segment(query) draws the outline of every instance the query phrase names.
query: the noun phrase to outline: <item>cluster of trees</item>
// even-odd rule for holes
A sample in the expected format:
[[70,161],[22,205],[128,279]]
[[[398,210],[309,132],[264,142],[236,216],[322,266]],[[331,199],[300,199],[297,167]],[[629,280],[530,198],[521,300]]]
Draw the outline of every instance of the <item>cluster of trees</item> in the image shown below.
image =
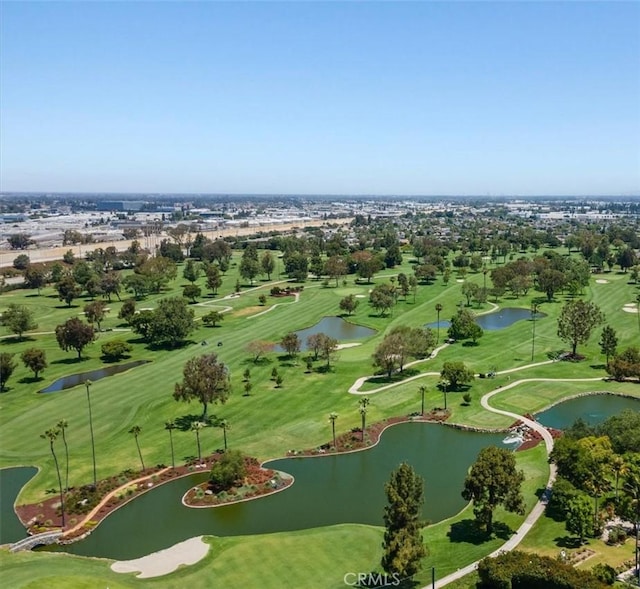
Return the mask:
[[599,500],[609,496],[609,511],[628,521],[636,522],[640,516],[640,414],[629,410],[607,420],[601,425],[592,427],[579,420],[557,441],[550,457],[557,467],[558,476],[548,508],[553,517],[565,521],[567,530],[583,541],[586,537],[599,534],[606,514],[599,507]]
[[471,339],[474,345],[479,338],[483,336],[484,332],[482,328],[475,321],[475,315],[470,311],[466,309],[460,308],[450,320],[450,326],[448,329],[448,337],[453,340],[460,341]]
[[409,357],[422,358],[430,354],[435,344],[435,335],[432,329],[414,328],[407,326],[396,326],[386,334],[383,340],[376,348],[373,354],[373,365],[384,371],[389,378],[395,370],[402,371]]

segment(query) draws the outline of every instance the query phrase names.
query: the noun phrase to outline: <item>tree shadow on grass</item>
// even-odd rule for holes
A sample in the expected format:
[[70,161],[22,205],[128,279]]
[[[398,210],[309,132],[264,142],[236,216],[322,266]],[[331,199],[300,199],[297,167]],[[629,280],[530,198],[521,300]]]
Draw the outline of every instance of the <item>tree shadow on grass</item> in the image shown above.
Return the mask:
[[80,364],[85,362],[91,359],[87,356],[83,356],[80,358],[76,357],[70,358],[65,358],[52,361],[51,364],[70,365]]
[[404,380],[409,377],[414,376],[420,373],[420,371],[416,369],[406,369],[402,372],[398,372],[394,373],[390,377],[386,374],[369,378],[367,381],[368,383],[381,385],[386,384],[396,383]]
[[5,345],[12,345],[18,343],[34,342],[37,339],[26,335],[21,336],[23,337],[14,336],[5,337],[0,340],[0,344]]
[[476,347],[479,345],[478,342],[470,341],[464,341],[462,344],[463,347]]
[[181,431],[189,431],[193,423],[202,422],[210,426],[212,426],[220,421],[219,420],[216,415],[208,415],[207,417],[203,418],[202,414],[186,414],[173,419],[177,429]]
[[44,377],[40,376],[38,377],[31,376],[27,377],[24,377],[18,380],[19,383],[24,384],[31,384],[43,381]]
[[604,364],[593,364],[589,366],[591,369],[598,370],[602,370],[606,369],[606,365]]
[[360,580],[352,579],[357,582],[353,586],[359,589],[365,589],[377,587],[392,587],[400,589],[413,589],[421,585],[419,582],[413,579],[396,579],[393,575],[382,572],[371,571],[370,573],[358,573],[365,576]]
[[493,533],[489,534],[484,530],[479,528],[476,524],[475,520],[469,519],[464,519],[451,525],[450,530],[447,534],[451,542],[460,543],[467,543],[479,545],[489,541],[493,536],[503,540],[507,540],[511,536],[513,532],[509,526],[501,522],[494,522],[493,527]]
[[554,538],[554,543],[555,541],[556,546],[563,548],[574,549],[578,548],[582,546],[582,544],[579,538],[570,536],[563,536]]
[[242,364],[249,365],[259,366],[271,364],[272,360],[268,357],[264,356],[255,361],[253,357],[245,359],[246,360],[241,361]]

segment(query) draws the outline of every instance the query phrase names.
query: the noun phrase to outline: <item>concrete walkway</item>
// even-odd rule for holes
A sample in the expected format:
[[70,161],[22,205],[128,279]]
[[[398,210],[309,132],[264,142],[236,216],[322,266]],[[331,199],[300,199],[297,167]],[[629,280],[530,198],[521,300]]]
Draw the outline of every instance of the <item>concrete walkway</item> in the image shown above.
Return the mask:
[[[494,396],[507,390],[527,382],[536,382],[543,381],[554,382],[601,381],[601,378],[566,379],[541,379],[525,379],[514,382],[486,394],[481,399],[481,406],[490,412],[507,416],[520,421],[541,435],[545,444],[547,455],[552,451],[554,442],[552,436],[546,428],[537,422],[515,413],[494,408],[489,404],[489,400]],[[550,464],[550,470],[545,492],[513,536],[499,548],[487,556],[496,557],[502,553],[510,551],[516,548],[544,512],[547,503],[556,477],[556,468],[555,464]],[[441,588],[455,581],[476,570],[479,561],[475,561],[463,568],[436,581],[435,588]],[[432,584],[428,584],[422,589],[432,589]]]

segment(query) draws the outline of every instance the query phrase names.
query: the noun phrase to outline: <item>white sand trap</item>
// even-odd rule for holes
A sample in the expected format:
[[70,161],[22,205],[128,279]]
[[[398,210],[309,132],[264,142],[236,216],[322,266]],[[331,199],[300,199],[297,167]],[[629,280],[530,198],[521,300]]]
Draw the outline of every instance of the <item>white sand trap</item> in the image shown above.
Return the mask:
[[637,314],[638,312],[637,304],[635,303],[629,303],[624,305],[622,309],[624,312]]
[[355,342],[353,342],[351,343],[338,344],[337,346],[337,349],[341,349],[350,348],[361,345],[361,343]]
[[355,295],[356,298],[366,298],[366,295],[360,294]]
[[111,566],[112,570],[119,573],[141,572],[136,577],[141,579],[162,576],[173,572],[181,565],[192,565],[204,558],[208,553],[210,545],[202,541],[202,536],[198,536],[179,543],[171,547],[137,559],[114,562]]
[[599,284],[608,284],[609,282],[608,280],[604,279],[597,279],[595,282]]
[[462,283],[466,281],[463,279],[456,279],[457,284],[458,283]]

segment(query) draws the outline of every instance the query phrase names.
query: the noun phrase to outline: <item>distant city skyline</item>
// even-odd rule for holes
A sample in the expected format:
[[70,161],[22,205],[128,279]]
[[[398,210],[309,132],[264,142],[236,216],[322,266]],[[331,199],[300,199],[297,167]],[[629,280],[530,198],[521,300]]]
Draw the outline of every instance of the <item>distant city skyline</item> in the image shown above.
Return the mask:
[[154,194],[446,197],[640,196],[640,2],[193,2],[2,2],[0,9],[0,192]]

